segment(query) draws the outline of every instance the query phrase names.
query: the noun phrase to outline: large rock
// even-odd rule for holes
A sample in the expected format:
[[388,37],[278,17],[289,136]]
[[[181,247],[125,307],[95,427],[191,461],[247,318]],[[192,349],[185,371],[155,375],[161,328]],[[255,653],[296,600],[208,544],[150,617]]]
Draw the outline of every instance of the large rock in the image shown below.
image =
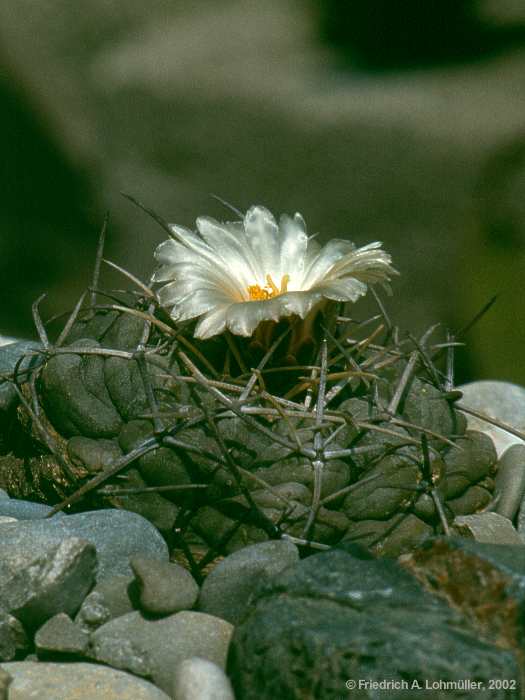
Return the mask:
[[371,683],[358,686],[360,698],[376,698],[378,693],[370,684],[388,679],[393,683],[388,692],[388,698],[426,697],[425,691],[409,685],[415,678],[425,689],[425,683],[438,684],[434,698],[464,698],[464,690],[439,689],[439,684],[468,679],[488,685],[491,678],[506,678],[516,685],[516,691],[492,690],[492,698],[519,698],[519,660],[512,650],[499,648],[496,636],[481,638],[466,617],[426,591],[413,577],[392,560],[375,560],[353,556],[344,551],[333,550],[306,559],[276,576],[260,589],[243,621],[235,630],[228,660],[228,671],[233,680],[235,693],[246,700],[282,697],[299,699],[305,696],[327,700],[344,696],[346,681],[362,679]]
[[417,551],[403,558],[403,566],[420,580],[426,589],[437,594],[443,599],[447,600],[452,608],[459,609],[478,631],[480,639],[494,641],[503,648],[514,649],[521,655],[525,647],[523,632],[523,616],[525,612],[525,545],[499,544],[475,541],[471,538],[444,538],[436,538]]
[[15,553],[29,559],[38,555],[43,548],[59,544],[64,538],[78,537],[94,544],[96,548],[98,563],[97,581],[117,574],[130,575],[129,556],[140,553],[166,560],[168,559],[168,549],[166,543],[158,532],[147,520],[136,514],[126,511],[109,509],[82,513],[58,518],[23,521],[11,524],[5,524],[0,530],[0,549],[3,557],[11,556]]

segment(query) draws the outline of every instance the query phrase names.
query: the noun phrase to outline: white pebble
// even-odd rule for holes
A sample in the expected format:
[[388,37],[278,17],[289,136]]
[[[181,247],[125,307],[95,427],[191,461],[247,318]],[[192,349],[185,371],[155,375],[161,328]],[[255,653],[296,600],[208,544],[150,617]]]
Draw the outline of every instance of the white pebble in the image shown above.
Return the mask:
[[229,679],[221,668],[213,662],[197,657],[193,657],[183,661],[176,667],[172,698],[176,700],[236,700]]
[[[459,403],[507,424],[516,430],[525,433],[525,388],[521,386],[507,382],[500,381],[482,380],[459,386],[458,389],[463,392],[463,397]],[[489,436],[493,441],[499,458],[507,448],[514,444],[525,444],[523,439],[495,426],[488,422],[466,413],[468,430],[475,430],[483,432]]]

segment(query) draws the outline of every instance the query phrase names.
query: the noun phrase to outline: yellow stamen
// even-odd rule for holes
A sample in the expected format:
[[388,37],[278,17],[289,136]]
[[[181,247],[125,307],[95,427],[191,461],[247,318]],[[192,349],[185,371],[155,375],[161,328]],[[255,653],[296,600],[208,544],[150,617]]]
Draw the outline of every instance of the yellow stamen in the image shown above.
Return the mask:
[[270,298],[279,294],[279,290],[276,286],[270,274],[267,274],[266,277],[267,285],[267,289],[269,286],[271,290],[270,294]]
[[267,300],[270,296],[269,292],[265,288],[261,288],[260,285],[252,285],[248,287],[248,293],[251,300]]
[[280,293],[283,294],[287,292],[287,289],[290,278],[289,274],[285,274],[282,278],[281,280],[281,284]]
[[263,288],[257,284],[248,286],[247,290],[249,295],[250,300],[259,301],[266,300],[287,292],[288,285],[290,277],[287,273],[281,277],[280,290],[275,284],[270,274],[266,275],[266,276],[267,285]]

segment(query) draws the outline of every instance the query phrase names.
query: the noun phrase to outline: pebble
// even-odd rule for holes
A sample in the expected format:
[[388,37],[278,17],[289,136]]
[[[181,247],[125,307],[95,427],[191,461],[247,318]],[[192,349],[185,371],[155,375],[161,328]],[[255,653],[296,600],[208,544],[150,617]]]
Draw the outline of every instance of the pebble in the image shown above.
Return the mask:
[[[5,516],[12,517],[18,520],[26,520],[41,519],[45,518],[52,509],[52,507],[44,504],[18,499],[2,498],[0,495],[0,516]],[[64,517],[64,513],[57,513],[54,517]]]
[[496,512],[512,520],[515,518],[525,493],[525,445],[515,444],[508,448],[503,454],[499,460],[496,481],[496,489],[499,496],[495,508]]
[[183,661],[177,665],[174,675],[175,679],[172,692],[172,700],[235,700],[233,690],[230,682],[224,671],[218,666],[212,662],[198,657],[193,657]]
[[[57,544],[50,544],[38,554],[33,550],[23,549],[18,552],[12,548],[7,551],[3,548],[0,563],[0,599],[4,608],[20,620],[26,627],[33,628],[38,627],[51,617],[60,612],[75,613],[95,581],[96,565],[96,554],[94,546],[85,540],[70,537]],[[0,542],[4,530],[22,525],[18,523],[12,525],[8,524],[1,529]]]
[[[525,388],[509,382],[486,380],[482,380],[459,386],[458,389],[463,392],[463,397],[459,403],[508,424],[515,429],[525,433]],[[524,440],[489,423],[466,413],[468,429],[481,431],[490,436],[494,443],[499,458],[512,444],[524,444]]]
[[8,516],[0,516],[0,524],[12,523],[13,522],[18,522],[17,518],[15,518]]
[[4,525],[0,531],[0,550],[3,556],[10,552],[20,553],[27,560],[35,557],[51,545],[59,543],[69,537],[78,537],[94,544],[97,552],[98,564],[97,581],[120,574],[130,576],[132,572],[129,565],[129,558],[135,554],[143,554],[161,559],[168,560],[168,548],[163,538],[153,525],[141,516],[131,512],[117,509],[107,509],[64,516],[59,518],[30,520]]
[[130,576],[117,575],[99,582],[85,599],[75,619],[75,623],[87,632],[91,632],[110,620],[133,611],[138,605],[138,590],[135,590],[135,579]]
[[144,611],[154,614],[167,615],[184,610],[190,610],[196,603],[199,593],[199,587],[189,572],[183,567],[175,563],[160,561],[139,555],[131,558],[130,564],[135,574],[140,592],[140,606]]
[[258,543],[244,548],[228,556],[209,574],[201,588],[198,604],[199,610],[221,618],[235,625],[240,621],[247,606],[250,596],[259,583],[266,580],[291,565],[295,565],[299,560],[298,548],[290,542],[279,540]]
[[100,700],[169,700],[169,696],[151,683],[127,673],[110,668],[89,663],[70,663],[30,662],[25,661],[2,664],[2,667],[13,679],[9,688],[9,700]]
[[73,655],[82,655],[86,652],[88,645],[89,637],[80,627],[76,625],[68,615],[64,613],[59,613],[47,621],[37,632],[35,636],[35,647],[40,658],[50,654],[55,653]]
[[150,676],[157,686],[170,693],[174,682],[174,669],[176,664],[188,658],[196,656],[210,660],[224,669],[233,626],[224,620],[200,612],[182,611],[161,619],[148,619],[138,612],[132,612],[106,623],[91,635],[91,651],[93,658],[114,667]]
[[473,539],[482,543],[521,545],[525,546],[525,543],[509,519],[495,512],[482,513],[456,517],[454,521],[454,526],[458,526],[460,535],[463,529],[467,529]]
[[5,490],[0,488],[0,499],[4,499],[9,498],[9,494]]

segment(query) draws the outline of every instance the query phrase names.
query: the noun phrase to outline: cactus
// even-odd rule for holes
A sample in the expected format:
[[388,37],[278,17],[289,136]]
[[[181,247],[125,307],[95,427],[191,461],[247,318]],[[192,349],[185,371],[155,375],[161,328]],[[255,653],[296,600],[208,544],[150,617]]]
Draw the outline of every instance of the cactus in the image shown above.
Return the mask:
[[306,344],[298,345],[295,318],[263,325],[253,338],[239,338],[227,332],[204,341],[193,338],[194,322],[174,323],[148,285],[125,273],[135,283],[133,292],[84,295],[52,342],[51,325],[41,322],[38,301],[32,308],[42,344],[22,348],[15,368],[0,375],[0,388],[12,392],[11,400],[0,405],[5,438],[0,459],[0,484],[13,496],[43,500],[55,505],[55,510],[109,505],[136,510],[152,520],[186,559],[197,576],[213,558],[268,538],[287,538],[307,549],[325,549],[347,539],[389,556],[410,550],[427,535],[448,531],[454,516],[483,510],[493,498],[496,454],[489,437],[467,430],[463,414],[454,407],[460,392],[452,391],[454,342],[449,337],[433,343],[434,327],[421,338],[401,337],[378,298],[380,314],[363,322],[337,313],[316,317]]

